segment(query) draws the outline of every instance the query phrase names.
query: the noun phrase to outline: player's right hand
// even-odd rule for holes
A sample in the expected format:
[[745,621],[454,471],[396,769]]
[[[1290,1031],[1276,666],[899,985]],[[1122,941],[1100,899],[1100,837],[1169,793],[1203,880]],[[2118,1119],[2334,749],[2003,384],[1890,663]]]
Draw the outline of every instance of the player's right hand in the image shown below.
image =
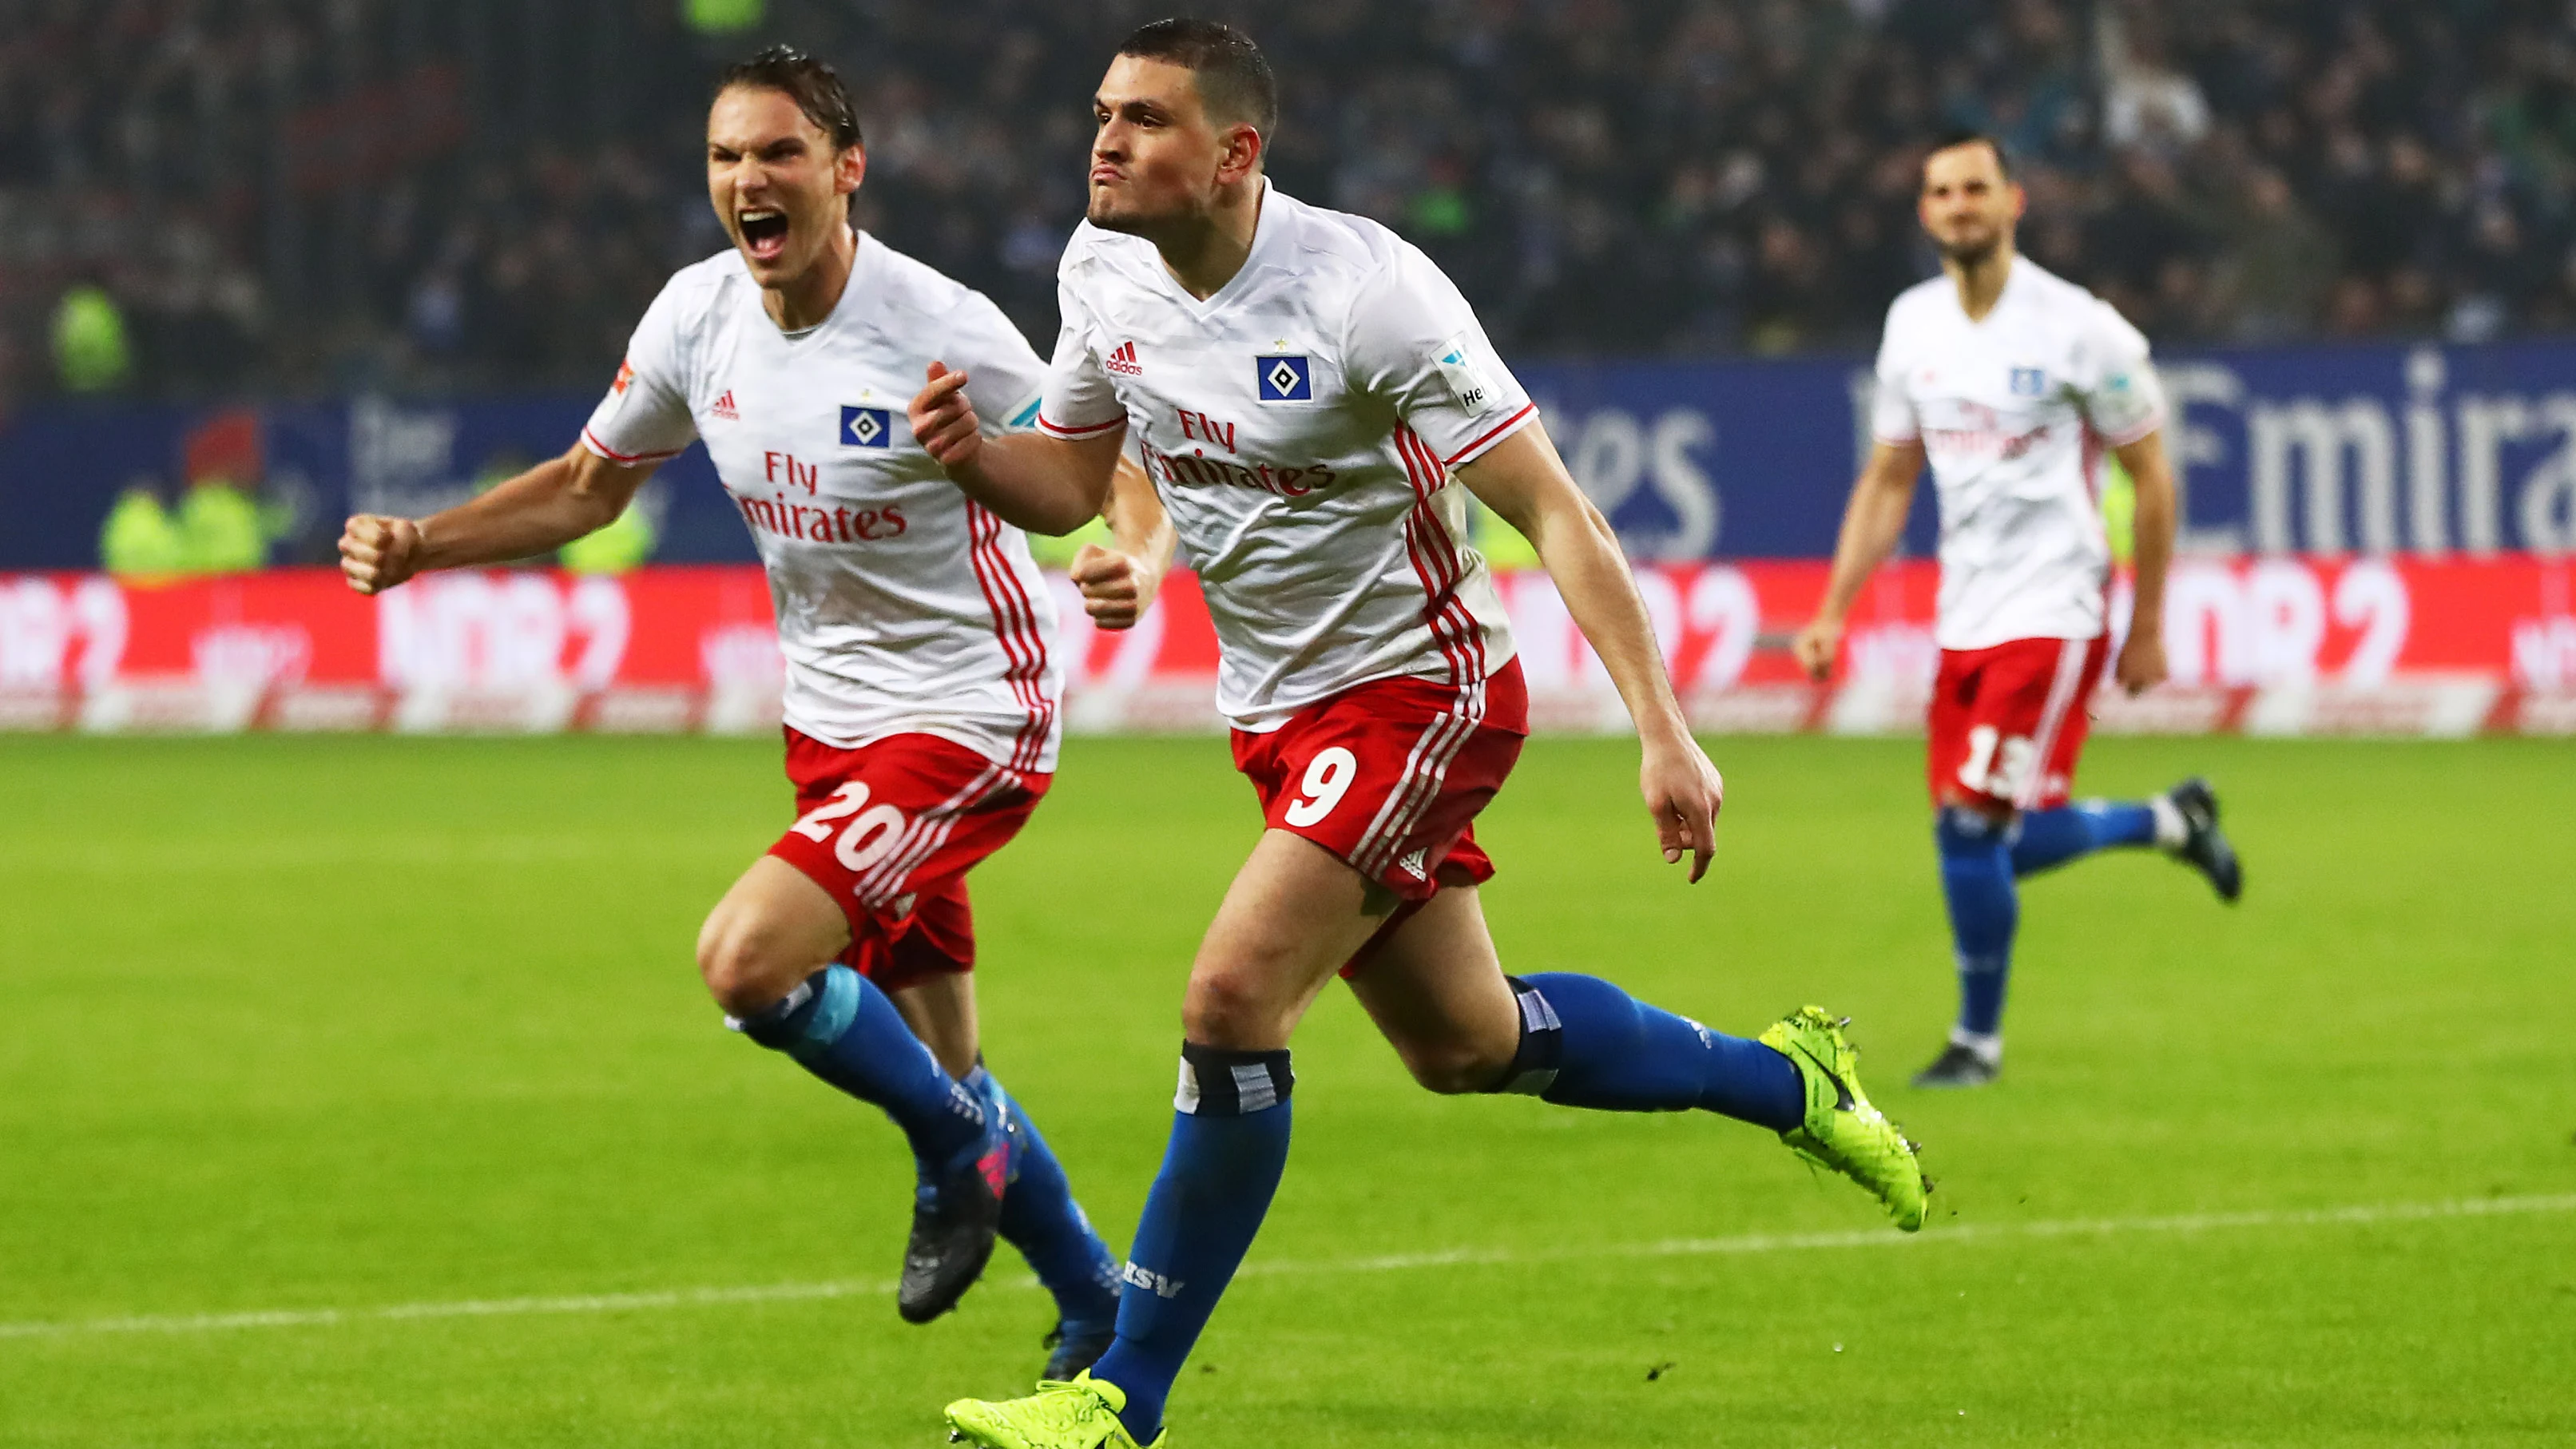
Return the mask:
[[352,590],[372,596],[399,585],[416,574],[423,540],[419,525],[414,520],[361,513],[348,519],[338,543],[344,577]]
[[1133,628],[1151,603],[1158,581],[1153,571],[1132,555],[1087,543],[1079,549],[1069,569],[1069,578],[1080,588],[1086,611],[1099,629],[1115,631]]
[[915,438],[938,463],[953,476],[959,469],[972,467],[981,449],[980,423],[965,387],[969,376],[934,360],[927,365],[928,385],[910,402],[908,416]]
[[1839,622],[1819,617],[1800,630],[1793,640],[1792,651],[1798,663],[1812,680],[1822,682],[1829,677],[1837,656],[1843,630]]

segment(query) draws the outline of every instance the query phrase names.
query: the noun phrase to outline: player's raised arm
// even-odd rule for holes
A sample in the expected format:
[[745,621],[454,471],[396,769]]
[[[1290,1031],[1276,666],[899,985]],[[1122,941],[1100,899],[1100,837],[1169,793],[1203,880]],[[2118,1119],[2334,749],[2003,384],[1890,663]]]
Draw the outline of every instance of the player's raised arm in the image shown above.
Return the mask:
[[2133,522],[2134,605],[2127,639],[2116,665],[2117,681],[2133,696],[2164,681],[2168,673],[2163,639],[2164,593],[2177,525],[2176,486],[2160,428],[2113,450],[2136,489]]
[[1826,679],[1834,663],[1849,608],[1869,575],[1891,554],[1903,533],[1925,456],[1920,440],[1897,442],[1877,440],[1852,489],[1842,523],[1825,597],[1812,621],[1800,631],[1793,646],[1797,659],[1813,679]]
[[910,404],[909,419],[915,437],[963,491],[1006,521],[1029,531],[1058,536],[1078,530],[1104,511],[1125,438],[1123,424],[1076,439],[1061,439],[1034,432],[987,437],[967,388],[970,376],[936,361],[929,364],[927,385]]
[[363,594],[381,593],[424,571],[504,562],[549,553],[618,519],[659,460],[624,463],[609,459],[578,443],[563,455],[542,463],[466,503],[420,520],[363,514],[349,518],[339,542],[342,569],[349,586]]
[[1457,471],[1472,493],[1531,541],[1580,630],[1602,660],[1638,730],[1644,752],[1640,785],[1669,863],[1691,855],[1691,882],[1703,876],[1714,852],[1714,820],[1722,804],[1723,780],[1691,735],[1673,690],[1642,599],[1608,521],[1575,484],[1540,423],[1534,420]]
[[1115,548],[1084,544],[1073,561],[1068,574],[1081,590],[1085,607],[1097,627],[1110,630],[1130,629],[1143,615],[1168,569],[1176,544],[1175,533],[1149,478],[1133,457],[1121,453],[1104,516],[1114,536]]

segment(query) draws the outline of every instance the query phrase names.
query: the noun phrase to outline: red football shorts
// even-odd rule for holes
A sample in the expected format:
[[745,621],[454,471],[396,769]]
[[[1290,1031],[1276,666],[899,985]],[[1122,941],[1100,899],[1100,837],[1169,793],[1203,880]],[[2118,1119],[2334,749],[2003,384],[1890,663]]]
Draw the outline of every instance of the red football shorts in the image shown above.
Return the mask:
[[2024,639],[1976,650],[1942,652],[1929,713],[1928,786],[1934,805],[1960,798],[1980,799],[2022,810],[2048,809],[2066,802],[2089,723],[2088,707],[2107,658],[2108,637],[2085,640]]
[[796,788],[799,818],[768,852],[798,869],[830,893],[846,914],[853,940],[840,959],[891,993],[936,974],[971,971],[976,946],[965,872],[1017,835],[1051,782],[1051,775],[1009,770],[954,742],[920,733],[893,736],[850,750],[836,748],[787,728],[785,770]]
[[1300,711],[1274,732],[1232,734],[1235,763],[1256,789],[1268,826],[1311,840],[1400,897],[1401,905],[1345,970],[1346,975],[1443,886],[1479,884],[1493,876],[1495,866],[1474,840],[1471,821],[1499,789],[1520,753],[1528,728],[1526,686],[1516,658],[1481,684],[1464,685],[1412,677],[1368,682]]

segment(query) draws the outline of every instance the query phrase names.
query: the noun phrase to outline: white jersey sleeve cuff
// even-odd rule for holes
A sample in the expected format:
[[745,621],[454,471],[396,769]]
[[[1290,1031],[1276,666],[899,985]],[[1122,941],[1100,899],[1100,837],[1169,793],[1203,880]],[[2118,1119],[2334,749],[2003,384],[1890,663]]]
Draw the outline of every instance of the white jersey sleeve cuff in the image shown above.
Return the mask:
[[1454,468],[1474,460],[1498,445],[1537,417],[1536,402],[1529,402],[1462,448],[1442,460],[1444,467]]
[[1060,423],[1041,412],[1036,415],[1035,422],[1038,429],[1051,436],[1063,439],[1080,439],[1098,436],[1125,423],[1127,419],[1123,412],[1101,421],[1089,423]]
[[632,464],[665,460],[678,455],[683,449],[629,453],[620,452],[600,440],[590,428],[586,427],[582,431],[580,441],[587,450],[606,460],[622,464]]
[[2140,440],[2162,428],[2168,420],[2166,412],[2160,409],[2140,422],[2119,433],[2105,432],[2098,434],[2106,446],[2113,448],[2125,447]]

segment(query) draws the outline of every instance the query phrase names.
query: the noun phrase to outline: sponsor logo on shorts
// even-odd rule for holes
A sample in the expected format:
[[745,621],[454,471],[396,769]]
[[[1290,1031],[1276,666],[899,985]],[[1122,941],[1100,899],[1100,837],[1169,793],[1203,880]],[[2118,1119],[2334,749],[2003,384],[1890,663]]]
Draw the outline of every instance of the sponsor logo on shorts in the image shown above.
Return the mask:
[[1408,874],[1417,879],[1426,879],[1425,850],[1417,849],[1401,858],[1398,865]]

